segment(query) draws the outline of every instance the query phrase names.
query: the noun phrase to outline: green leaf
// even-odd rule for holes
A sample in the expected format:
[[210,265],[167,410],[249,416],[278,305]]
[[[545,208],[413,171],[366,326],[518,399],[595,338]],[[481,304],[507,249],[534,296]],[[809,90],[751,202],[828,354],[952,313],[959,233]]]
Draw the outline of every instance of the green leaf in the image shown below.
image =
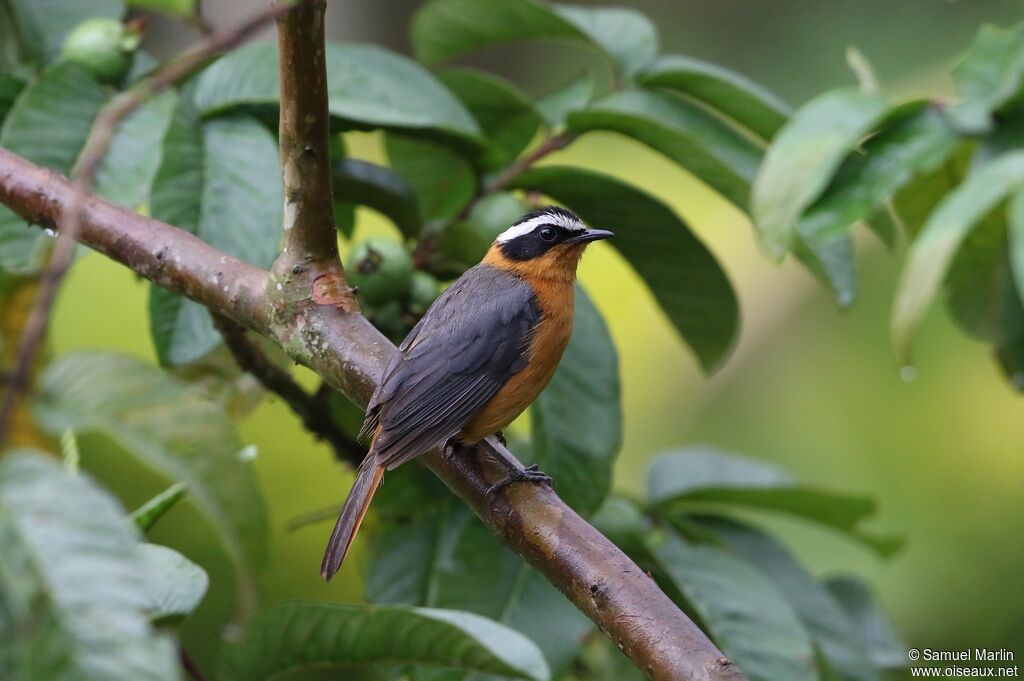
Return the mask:
[[515,160],[534,138],[541,124],[541,119],[527,95],[511,82],[485,72],[463,68],[452,68],[439,73],[440,79],[462,102],[478,122],[487,141],[487,152],[482,161],[486,168],[497,168],[508,164]]
[[770,579],[793,608],[831,668],[843,679],[851,681],[878,681],[880,676],[868,657],[865,646],[844,608],[825,586],[814,577],[783,545],[766,533],[751,526],[722,518],[703,518],[698,520],[700,526],[716,535],[730,551],[753,566]]
[[23,81],[7,73],[0,72],[0,124],[1,124],[13,106],[18,96],[25,86]]
[[[478,126],[464,106],[430,73],[414,62],[400,55],[372,45],[344,44],[327,44],[326,54],[330,113],[348,127],[374,127],[432,131],[477,144],[480,132]],[[198,80],[196,102],[203,115],[219,114],[233,108],[256,105],[277,106],[279,99],[279,76],[276,44],[259,43],[245,46],[220,59],[202,73]]]
[[187,488],[183,483],[176,482],[155,496],[131,513],[130,518],[143,533],[148,532],[162,516],[186,496]]
[[865,219],[882,205],[883,201],[911,181],[915,175],[932,172],[945,163],[955,149],[957,137],[936,108],[919,102],[903,106],[904,113],[863,145],[863,151],[850,155],[837,172],[830,185],[802,217],[797,230],[807,240],[817,240],[847,233],[854,224]]
[[335,199],[367,206],[389,218],[399,229],[406,238],[413,238],[419,234],[421,227],[416,196],[412,187],[404,178],[388,168],[357,159],[343,158],[332,162],[333,187]]
[[564,85],[540,97],[534,104],[535,108],[549,126],[559,126],[564,124],[570,114],[584,108],[594,95],[595,85],[593,76],[588,72],[573,79]]
[[388,133],[385,137],[385,148],[391,167],[411,185],[415,191],[421,220],[425,222],[443,222],[455,217],[472,198],[476,191],[476,177],[471,165],[463,157],[446,147],[431,141],[410,138]]
[[[150,210],[153,217],[191,232],[231,256],[260,267],[269,267],[276,255],[282,217],[283,202],[276,142],[272,134],[252,117],[239,115],[202,122],[187,90],[180,97],[164,141],[162,159],[152,186]],[[151,333],[161,364],[174,366],[195,362],[222,343],[207,310],[197,304],[152,285],[149,304]]]
[[946,162],[933,171],[919,174],[895,194],[892,201],[894,211],[903,229],[911,239],[916,238],[930,215],[946,195],[961,182],[966,175],[976,149],[976,144],[972,141],[960,141]]
[[[102,87],[82,69],[72,64],[58,63],[44,71],[36,82],[23,89],[0,129],[0,146],[33,162],[53,169],[65,175],[69,174],[89,134],[94,119],[106,96]],[[21,274],[32,273],[40,267],[46,248],[46,237],[37,229],[28,227],[24,221],[4,206],[0,206],[0,271]]]
[[138,207],[146,201],[161,161],[162,141],[169,125],[176,101],[176,92],[168,90],[145,102],[125,118],[118,128],[96,177],[96,193],[116,203],[133,208]]
[[186,483],[191,499],[214,528],[241,576],[246,577],[247,571],[263,563],[266,545],[266,516],[255,474],[236,454],[243,448],[233,426],[220,408],[198,397],[186,386],[155,367],[126,356],[111,353],[84,352],[67,355],[48,366],[40,381],[40,398],[33,407],[42,428],[54,434],[73,427],[78,434],[97,433],[107,437],[146,466],[174,480]]
[[127,4],[132,7],[150,9],[174,16],[183,17],[193,17],[197,15],[198,4],[199,0],[127,0]]
[[466,218],[448,225],[441,234],[441,250],[444,256],[443,265],[460,272],[480,262],[499,234],[504,231],[528,211],[528,206],[511,192],[497,192],[483,196],[473,204],[472,210]]
[[770,510],[798,516],[843,532],[884,554],[891,553],[896,548],[891,541],[867,536],[858,525],[876,511],[874,502],[868,497],[826,491],[800,484],[782,469],[767,463],[711,449],[691,449],[664,453],[654,460],[648,469],[648,502],[654,514],[665,515],[699,504],[713,504]]
[[593,226],[615,230],[618,236],[609,241],[625,258],[649,286],[656,300],[691,348],[706,371],[714,369],[725,359],[734,341],[738,323],[738,304],[729,280],[714,257],[672,210],[650,195],[602,174],[571,167],[548,166],[528,171],[516,181],[516,186],[540,191],[571,208]]
[[293,601],[272,606],[254,616],[241,643],[229,646],[220,659],[218,677],[228,681],[262,681],[283,673],[293,673],[304,669],[349,668],[381,663],[462,669],[499,675],[506,678],[546,681],[550,675],[540,651],[526,638],[514,630],[482,617],[467,612],[399,606],[363,606]]
[[1011,271],[1018,295],[1022,299],[1024,299],[1024,189],[1015,193],[1009,200],[1007,210],[1007,218],[1010,264]]
[[542,39],[573,42],[602,53],[626,74],[634,73],[652,61],[658,51],[658,40],[656,28],[645,16],[633,10],[611,7],[598,8],[544,3],[537,0],[490,0],[486,4],[471,0],[432,0],[421,7],[413,18],[412,29],[413,50],[419,60],[431,65],[486,47],[518,41]]
[[719,66],[681,55],[666,55],[659,58],[638,76],[638,82],[645,87],[664,87],[685,94],[733,120],[765,140],[770,140],[783,125],[791,114],[790,108],[773,94],[745,77],[739,74]]
[[147,594],[149,598],[147,613],[152,621],[173,623],[191,614],[202,600],[208,588],[209,580],[204,570],[178,552],[165,546],[146,543],[138,547],[144,572],[152,584]]
[[77,437],[72,429],[67,429],[61,433],[60,439],[61,457],[65,470],[72,474],[78,474],[80,467],[80,452]]
[[[393,602],[470,611],[514,628],[534,641],[541,650],[555,676],[565,669],[575,657],[585,636],[593,627],[589,620],[542,576],[500,543],[466,507],[448,496],[446,503],[438,503],[434,492],[433,512],[423,515],[413,520],[386,524],[386,529],[374,535],[372,558],[365,575],[364,586],[368,600],[375,602]],[[394,496],[408,496],[408,485]],[[437,484],[427,478],[426,485]]]
[[999,345],[1010,342],[1024,333],[1024,307],[1013,278],[1008,239],[1007,207],[1001,204],[973,227],[955,254],[945,281],[947,307],[956,323],[969,335]]
[[825,190],[844,158],[858,143],[889,112],[889,105],[881,98],[852,89],[838,89],[820,95],[799,109],[775,137],[754,182],[751,197],[751,212],[753,220],[769,253],[779,259],[791,247],[796,238],[796,228],[801,215]]
[[878,666],[885,669],[901,669],[906,667],[906,654],[907,648],[875,600],[866,584],[858,578],[847,576],[838,576],[827,579],[825,583],[829,590],[845,609],[867,646],[868,652],[873,662]]
[[22,43],[31,53],[37,62],[46,63],[56,58],[59,53],[66,34],[86,20],[96,18],[105,18],[121,20],[125,12],[125,3],[121,0],[83,0],[73,1],[9,0],[14,22],[22,39]]
[[746,209],[750,187],[762,158],[762,150],[756,143],[698,105],[667,92],[657,92],[640,89],[627,89],[610,94],[591,103],[584,109],[570,114],[567,123],[569,129],[578,133],[596,130],[610,130],[629,136],[663,154],[692,173],[741,209]]
[[1024,335],[995,347],[995,357],[1004,375],[1016,392],[1024,392]]
[[1024,185],[1024,151],[1014,151],[981,163],[972,170],[963,183],[946,197],[928,219],[920,234],[910,247],[907,263],[901,275],[892,316],[891,329],[894,346],[899,357],[909,362],[911,340],[929,305],[937,293],[957,250],[971,231],[972,227],[1008,196]]
[[138,537],[115,500],[84,475],[69,475],[58,462],[42,454],[25,451],[8,454],[0,463],[0,677],[7,679],[88,679],[98,681],[175,681],[179,678],[177,657],[171,639],[155,634],[146,618],[151,584],[139,553]]
[[1008,29],[987,25],[982,27],[969,51],[953,71],[953,80],[963,102],[949,110],[949,116],[959,127],[969,133],[979,133],[987,131],[993,126],[992,115],[1011,100],[1018,98],[1024,85],[1024,22]]
[[845,308],[853,303],[857,293],[858,279],[852,241],[849,236],[840,235],[816,240],[797,240],[793,247],[793,253],[814,276],[828,285],[840,307]]
[[751,681],[817,681],[814,665],[814,654],[808,633],[791,607],[773,584],[750,566],[722,550],[709,545],[692,545],[675,535],[669,535],[659,544],[652,543],[650,550],[657,564],[658,572],[666,577],[683,595],[691,607],[704,623],[724,654],[734,661]]
[[555,375],[531,408],[533,449],[531,460],[552,477],[562,498],[581,515],[588,516],[595,511],[610,491],[613,465],[622,443],[622,416],[617,353],[604,320],[582,287],[577,285],[573,334]]

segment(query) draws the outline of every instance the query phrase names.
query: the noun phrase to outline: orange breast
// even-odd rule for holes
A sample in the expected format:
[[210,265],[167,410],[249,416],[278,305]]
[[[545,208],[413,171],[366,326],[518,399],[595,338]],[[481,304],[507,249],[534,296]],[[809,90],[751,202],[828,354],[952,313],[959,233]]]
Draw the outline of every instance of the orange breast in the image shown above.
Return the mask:
[[526,409],[544,389],[553,375],[563,354],[572,332],[573,318],[573,288],[571,279],[542,279],[531,281],[541,313],[541,318],[532,334],[528,352],[529,361],[525,368],[510,378],[499,391],[463,429],[461,439],[467,442],[475,442],[506,427]]

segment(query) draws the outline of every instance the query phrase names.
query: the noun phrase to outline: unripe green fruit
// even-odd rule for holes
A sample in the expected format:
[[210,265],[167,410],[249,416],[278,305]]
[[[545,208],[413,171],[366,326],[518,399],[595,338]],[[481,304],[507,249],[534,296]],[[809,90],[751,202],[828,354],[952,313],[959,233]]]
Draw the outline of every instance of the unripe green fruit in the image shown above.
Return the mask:
[[106,83],[113,83],[124,77],[132,64],[132,53],[139,43],[139,34],[127,31],[125,26],[117,20],[104,18],[97,18],[84,21],[69,32],[63,44],[61,53],[63,58],[84,68],[99,81]]
[[352,261],[347,270],[351,283],[358,287],[361,299],[373,305],[379,305],[402,298],[409,289],[414,268],[410,255],[401,244],[384,239],[371,239],[357,246],[352,255]]
[[411,311],[416,314],[423,314],[437,298],[440,292],[439,283],[436,278],[428,273],[418,270],[413,273],[409,291],[409,306]]
[[378,330],[395,343],[400,343],[410,329],[406,325],[402,308],[399,302],[393,300],[378,307],[367,310],[367,316]]

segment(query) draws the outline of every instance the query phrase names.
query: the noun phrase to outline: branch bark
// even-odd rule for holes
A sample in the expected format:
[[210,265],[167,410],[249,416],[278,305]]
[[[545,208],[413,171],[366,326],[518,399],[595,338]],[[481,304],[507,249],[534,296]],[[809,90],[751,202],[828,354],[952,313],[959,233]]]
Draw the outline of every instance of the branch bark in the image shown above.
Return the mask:
[[332,195],[332,180],[329,150],[329,122],[324,30],[325,0],[313,0],[281,14],[277,17],[281,103],[279,130],[279,141],[285,203],[282,270],[310,266],[342,276],[338,255]]
[[[743,681],[743,675],[637,565],[572,510],[549,487],[534,485],[512,485],[496,496],[489,493],[490,485],[504,475],[504,468],[488,464],[488,458],[510,454],[493,437],[465,456],[446,458],[439,450],[424,456],[424,463],[463,499],[501,540],[539,570],[622,648],[623,652],[656,681]],[[365,405],[394,347],[360,315],[348,314],[335,305],[316,302],[314,269],[295,273],[292,286],[297,293],[289,297],[290,316],[280,314],[280,301],[269,305],[265,294],[267,273],[229,257],[190,234],[91,196],[85,203],[79,240],[163,287],[186,296],[278,342],[295,361],[303,363],[358,404]],[[0,148],[0,201],[31,223],[53,228],[67,219],[74,191],[68,180]]]

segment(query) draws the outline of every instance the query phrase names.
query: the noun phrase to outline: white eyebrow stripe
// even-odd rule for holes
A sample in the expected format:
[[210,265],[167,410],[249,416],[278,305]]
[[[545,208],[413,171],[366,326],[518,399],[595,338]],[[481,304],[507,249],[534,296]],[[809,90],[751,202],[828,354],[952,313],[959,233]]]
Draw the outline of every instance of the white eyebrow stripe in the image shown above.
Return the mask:
[[584,231],[585,227],[579,222],[558,213],[546,213],[513,225],[498,236],[496,240],[499,243],[505,243],[519,237],[530,233],[540,226],[548,224],[555,224],[571,231]]

